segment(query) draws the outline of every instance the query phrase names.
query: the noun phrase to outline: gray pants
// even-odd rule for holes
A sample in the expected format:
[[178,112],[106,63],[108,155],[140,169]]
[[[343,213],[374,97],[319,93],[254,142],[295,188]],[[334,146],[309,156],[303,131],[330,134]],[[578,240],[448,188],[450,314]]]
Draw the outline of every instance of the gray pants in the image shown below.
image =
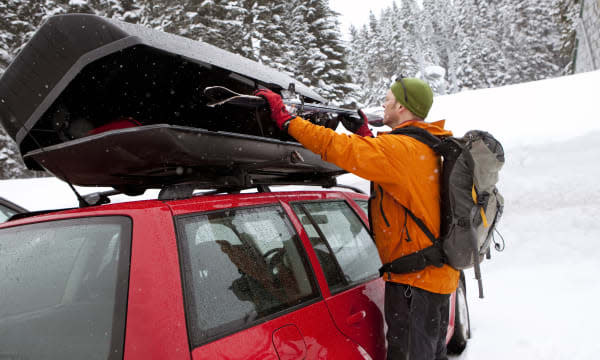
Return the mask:
[[388,344],[387,360],[447,360],[446,344],[445,340],[449,318],[449,301],[450,295],[436,294],[417,288],[402,284],[386,282],[385,293],[385,317],[388,328],[387,336]]

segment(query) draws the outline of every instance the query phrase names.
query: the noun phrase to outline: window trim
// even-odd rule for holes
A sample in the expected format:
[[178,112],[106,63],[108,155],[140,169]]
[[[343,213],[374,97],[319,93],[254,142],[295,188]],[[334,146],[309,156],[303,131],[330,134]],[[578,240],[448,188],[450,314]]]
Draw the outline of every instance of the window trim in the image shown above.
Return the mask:
[[[361,199],[353,199],[353,201],[361,210],[362,208],[362,207],[359,202],[363,202],[367,204],[367,212],[365,212],[365,214],[368,218],[368,201],[366,198],[365,200]],[[359,217],[359,219],[360,217],[362,222],[362,218],[360,215]],[[355,209],[352,206],[353,210]],[[363,222],[364,224],[364,221]]]
[[[316,199],[312,200],[298,200],[289,202],[293,212],[293,205],[299,204],[308,216],[308,211],[304,208],[303,204],[310,203],[325,203],[344,202],[355,215],[364,227],[372,241],[375,244],[374,240],[369,229],[361,217],[347,199]],[[346,283],[345,286],[334,289],[328,284],[326,284],[332,296],[346,291],[353,288],[374,280],[380,278],[379,274],[375,274],[355,283],[348,283],[347,279],[338,262],[337,258],[333,255],[336,263],[336,267],[341,271],[341,276]],[[328,249],[333,253],[327,239],[323,239],[324,235],[321,230],[317,230],[318,226],[316,226],[311,215],[309,218],[311,223],[322,239],[326,244]],[[319,261],[319,265],[323,270],[323,267]]]
[[[95,219],[101,219],[102,222],[121,225],[123,230],[123,234],[128,234],[127,238],[119,243],[119,250],[121,255],[117,264],[117,275],[115,289],[115,300],[113,308],[112,317],[111,337],[109,345],[109,351],[108,360],[112,360],[123,359],[125,352],[129,292],[129,288],[131,272],[131,260],[133,237],[133,220],[129,215],[116,214],[114,215],[100,215],[53,219],[16,225],[0,229],[0,231],[9,229],[13,230],[25,227],[39,228],[43,229],[44,224],[53,223],[71,223],[74,225],[82,225],[89,221],[96,225],[100,222],[91,222]],[[110,221],[112,217],[113,222]]]
[[[268,203],[236,207],[236,206],[212,210],[192,212],[175,216],[173,217],[175,229],[184,304],[184,314],[190,351],[221,339],[294,312],[298,310],[315,304],[324,300],[313,266],[307,253],[298,231],[291,220],[288,213],[278,200]],[[219,328],[225,329],[212,336],[201,337],[197,333],[201,332],[195,325],[191,323],[191,318],[188,314],[196,313],[190,283],[190,276],[185,274],[191,274],[190,259],[186,249],[184,247],[185,231],[182,222],[185,219],[199,216],[232,211],[270,208],[268,207],[280,209],[288,226],[295,237],[295,242],[299,249],[299,254],[303,259],[306,265],[307,271],[307,276],[312,283],[315,293],[315,297],[304,301],[299,304],[286,308],[247,323],[242,326],[230,325],[224,325]]]

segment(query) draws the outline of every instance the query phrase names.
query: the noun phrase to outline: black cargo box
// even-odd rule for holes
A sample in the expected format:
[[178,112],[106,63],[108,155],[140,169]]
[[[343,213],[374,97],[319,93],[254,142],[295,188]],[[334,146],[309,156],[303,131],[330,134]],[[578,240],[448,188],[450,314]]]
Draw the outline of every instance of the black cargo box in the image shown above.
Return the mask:
[[[240,93],[249,93],[262,86],[278,91],[293,84],[297,93],[307,102],[324,102],[323,98],[307,87],[284,74],[261,64],[204,43],[140,26],[92,15],[72,14],[52,17],[45,22],[8,68],[0,81],[0,121],[10,136],[16,141],[27,166],[32,169],[45,169],[59,177],[78,185],[154,187],[182,180],[200,172],[210,172],[196,179],[208,182],[212,176],[222,175],[241,164],[245,170],[259,171],[260,164],[279,163],[261,170],[274,178],[297,182],[341,173],[340,169],[310,155],[288,136],[273,126],[265,109],[229,105],[213,108],[208,106],[203,91],[207,86],[224,86]],[[132,118],[142,126],[93,135],[93,130],[121,118]],[[319,114],[313,121],[333,128],[338,121]],[[228,146],[236,150],[238,142],[243,142],[242,151],[230,151]],[[304,160],[290,159],[291,154],[300,155]]]

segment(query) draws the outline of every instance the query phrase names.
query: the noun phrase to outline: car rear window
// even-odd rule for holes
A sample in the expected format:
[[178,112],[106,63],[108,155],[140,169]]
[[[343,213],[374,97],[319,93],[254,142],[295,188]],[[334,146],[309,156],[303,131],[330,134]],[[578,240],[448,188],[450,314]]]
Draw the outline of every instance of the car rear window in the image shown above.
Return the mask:
[[279,312],[296,307],[319,296],[314,279],[298,237],[280,205],[264,207],[228,210],[178,218],[177,224],[184,269],[183,273],[186,301],[186,312],[192,345],[196,346],[260,322]]
[[131,221],[128,217],[110,216],[53,221],[0,229],[0,358],[21,359],[122,359],[123,354],[126,306],[131,240]]

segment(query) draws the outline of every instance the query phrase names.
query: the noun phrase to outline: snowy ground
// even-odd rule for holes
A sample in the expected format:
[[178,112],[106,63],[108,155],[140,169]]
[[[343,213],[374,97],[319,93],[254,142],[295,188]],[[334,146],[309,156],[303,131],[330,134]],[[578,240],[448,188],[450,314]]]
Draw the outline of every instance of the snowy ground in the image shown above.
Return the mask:
[[[600,117],[591,94],[597,94],[600,71],[565,78],[496,89],[471,92],[436,99],[432,120],[444,112],[449,127],[459,134],[470,128],[486,129],[495,134],[505,145],[507,163],[501,173],[500,188],[505,197],[505,214],[499,228],[506,242],[505,252],[492,252],[492,259],[482,265],[485,299],[478,299],[476,283],[471,272],[466,275],[472,327],[472,338],[463,354],[452,359],[476,360],[485,359],[595,359],[600,350],[596,335],[600,333],[600,311],[596,301],[600,296],[600,250],[596,245],[600,235],[600,180]],[[0,181],[0,197],[5,197],[31,210],[52,207],[76,207],[76,200],[65,184],[53,179]],[[368,183],[346,174],[341,181],[368,190]]]

